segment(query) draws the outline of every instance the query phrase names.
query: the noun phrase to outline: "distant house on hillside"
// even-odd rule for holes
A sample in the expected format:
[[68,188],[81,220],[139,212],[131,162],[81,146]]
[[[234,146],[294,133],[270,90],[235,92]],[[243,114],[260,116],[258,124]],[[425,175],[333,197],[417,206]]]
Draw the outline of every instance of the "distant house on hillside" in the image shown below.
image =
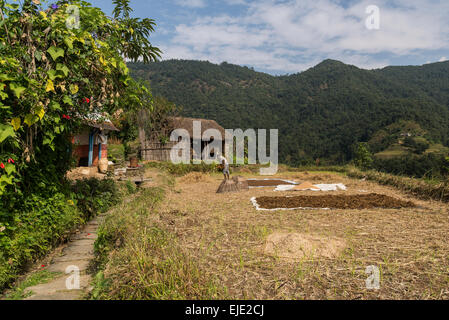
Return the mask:
[[[201,134],[202,136],[207,129],[216,129],[222,134],[222,140],[220,140],[224,150],[225,129],[216,122],[217,121],[211,120],[194,118],[174,117],[169,119],[170,124],[167,132],[156,134],[152,134],[153,138],[146,141],[144,150],[142,150],[142,159],[152,161],[170,161],[170,153],[173,148],[178,142],[173,142],[169,141],[171,133],[176,129],[185,129],[189,134],[191,138],[190,144],[191,150],[191,159],[193,159],[195,155],[193,147],[193,130],[194,122],[197,121],[201,122]],[[212,141],[202,141],[201,146],[201,153],[209,145]]]
[[108,134],[112,131],[119,131],[109,119],[100,116],[96,114],[92,114],[84,121],[85,123],[84,128],[72,138],[72,142],[74,145],[74,154],[77,159],[77,166],[89,167],[98,165],[99,160],[103,158],[107,158],[108,142]]

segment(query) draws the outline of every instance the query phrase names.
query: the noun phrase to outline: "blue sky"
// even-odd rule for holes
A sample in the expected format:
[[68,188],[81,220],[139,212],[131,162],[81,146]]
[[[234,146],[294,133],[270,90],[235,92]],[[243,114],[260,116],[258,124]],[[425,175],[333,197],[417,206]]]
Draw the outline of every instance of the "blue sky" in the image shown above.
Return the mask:
[[[147,17],[155,19],[158,25],[156,32],[151,38],[153,45],[160,47],[164,52],[163,59],[185,59],[206,60],[216,63],[226,62],[252,67],[256,70],[278,75],[303,71],[328,58],[338,60],[367,69],[378,68],[390,65],[420,65],[449,59],[449,1],[445,0],[262,0],[254,1],[242,0],[132,0],[131,4],[136,17]],[[369,15],[365,10],[370,4],[379,7],[380,29],[371,31],[366,27],[365,22]],[[109,15],[113,7],[110,0],[90,0],[92,4],[103,9]]]

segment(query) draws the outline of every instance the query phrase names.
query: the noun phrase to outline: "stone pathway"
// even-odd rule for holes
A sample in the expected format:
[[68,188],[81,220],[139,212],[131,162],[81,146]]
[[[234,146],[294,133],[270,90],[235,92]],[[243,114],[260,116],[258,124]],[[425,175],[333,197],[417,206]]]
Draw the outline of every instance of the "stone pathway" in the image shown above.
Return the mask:
[[[94,244],[97,237],[97,231],[100,220],[100,223],[105,216],[99,216],[87,224],[82,232],[73,236],[67,246],[62,250],[62,254],[53,258],[51,262],[45,269],[51,272],[57,272],[62,274],[60,276],[46,283],[27,288],[25,292],[31,292],[31,295],[24,300],[76,300],[83,299],[91,290],[91,283],[92,277],[88,273],[88,269],[90,262],[94,257]],[[79,269],[79,289],[67,287],[67,283],[72,286],[77,283],[75,279],[77,271]]]

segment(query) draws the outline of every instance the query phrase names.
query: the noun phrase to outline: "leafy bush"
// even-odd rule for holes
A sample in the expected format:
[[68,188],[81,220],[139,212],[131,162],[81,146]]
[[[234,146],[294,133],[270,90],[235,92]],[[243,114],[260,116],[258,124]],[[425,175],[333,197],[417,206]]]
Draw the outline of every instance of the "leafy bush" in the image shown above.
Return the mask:
[[397,175],[402,175],[413,176],[419,178],[431,178],[444,179],[448,174],[447,167],[449,162],[444,155],[429,153],[431,154],[419,155],[410,155],[386,159],[375,158],[373,168],[379,171],[390,173]]
[[[131,79],[126,61],[142,58],[145,62],[156,60],[160,51],[150,43],[149,36],[154,30],[155,22],[151,19],[130,18],[129,0],[114,1],[113,19],[85,1],[75,0],[59,1],[50,7],[44,2],[27,0],[19,3],[12,3],[0,0],[0,23],[2,27],[0,37],[0,252],[0,289],[7,285],[28,262],[44,254],[58,241],[64,238],[73,227],[98,213],[106,210],[119,201],[118,189],[112,180],[99,181],[91,178],[71,185],[64,180],[64,176],[74,163],[71,138],[85,123],[92,114],[111,114],[120,109],[144,108],[148,101],[141,100],[144,94],[149,97],[149,90]],[[72,4],[82,19],[82,23],[76,27],[68,25],[77,18],[67,10]]]
[[85,216],[75,205],[74,201],[62,193],[57,193],[48,198],[48,194],[37,195],[33,195],[26,199],[22,207],[12,212],[5,213],[1,209],[0,231],[0,290],[12,280],[26,263],[45,254],[60,240],[66,238],[72,229],[81,223],[85,221]]
[[111,207],[120,201],[120,195],[118,187],[114,180],[110,179],[99,180],[94,178],[75,181],[71,188],[75,197],[78,208],[85,214],[87,218],[90,218],[96,214],[106,212]]
[[166,171],[171,174],[180,176],[193,172],[211,173],[219,171],[217,163],[207,164],[201,161],[201,164],[174,164],[170,162],[151,162],[146,165],[147,168],[158,168]]
[[115,163],[122,164],[126,163],[125,162],[125,146],[122,144],[108,144],[108,158]]
[[355,151],[354,162],[356,166],[363,169],[367,169],[371,168],[373,162],[373,158],[372,155],[369,150],[368,145],[367,143],[358,143],[355,148]]
[[14,207],[0,206],[0,290],[7,286],[21,271],[26,264],[46,254],[56,245],[67,238],[74,229],[99,213],[104,212],[120,201],[121,197],[117,184],[112,180],[100,180],[92,178],[58,186],[48,186],[23,198],[10,197],[9,203],[21,199],[22,203],[16,202]]

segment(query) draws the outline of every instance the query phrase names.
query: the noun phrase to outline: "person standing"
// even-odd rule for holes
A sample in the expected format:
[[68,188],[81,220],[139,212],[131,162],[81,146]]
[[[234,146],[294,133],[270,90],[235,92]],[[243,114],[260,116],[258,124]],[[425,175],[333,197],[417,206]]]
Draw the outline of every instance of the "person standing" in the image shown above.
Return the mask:
[[225,180],[229,180],[230,178],[229,162],[228,161],[223,155],[219,154],[218,155],[218,159],[221,165],[222,165],[224,178]]

